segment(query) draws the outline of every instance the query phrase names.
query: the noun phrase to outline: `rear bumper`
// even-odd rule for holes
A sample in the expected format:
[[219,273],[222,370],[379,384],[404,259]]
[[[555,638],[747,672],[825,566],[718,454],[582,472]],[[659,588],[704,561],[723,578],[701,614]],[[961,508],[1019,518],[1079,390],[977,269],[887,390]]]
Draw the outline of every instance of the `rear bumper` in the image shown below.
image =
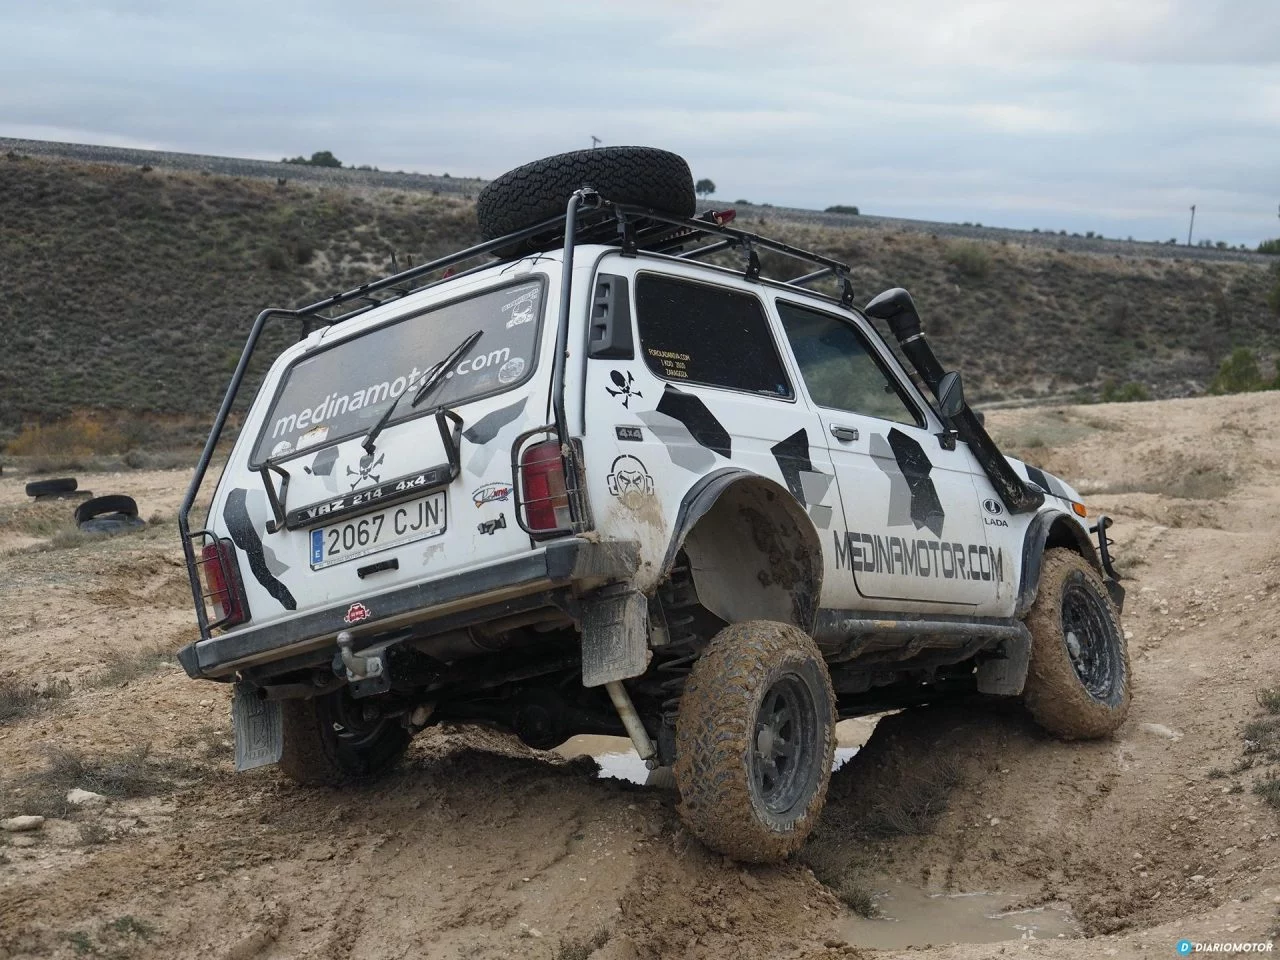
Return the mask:
[[[416,623],[519,596],[559,590],[570,584],[586,589],[632,577],[638,566],[638,547],[632,542],[595,542],[574,538],[550,543],[522,557],[462,573],[420,583],[362,599],[373,615],[352,630],[358,634],[376,633],[395,626]],[[189,644],[178,651],[178,660],[191,678],[225,678],[239,669],[281,659],[332,644],[338,632],[351,628],[345,620],[351,603],[347,602],[264,627],[246,629]]]

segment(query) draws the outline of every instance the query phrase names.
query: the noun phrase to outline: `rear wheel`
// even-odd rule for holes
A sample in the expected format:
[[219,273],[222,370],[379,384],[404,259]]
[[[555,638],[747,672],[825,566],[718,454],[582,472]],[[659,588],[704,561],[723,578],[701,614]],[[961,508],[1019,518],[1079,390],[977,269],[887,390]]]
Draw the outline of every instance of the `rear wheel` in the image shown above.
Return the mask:
[[1031,659],[1024,693],[1025,705],[1035,720],[1048,731],[1067,740],[1103,737],[1118,728],[1127,715],[1131,699],[1131,683],[1128,654],[1117,611],[1097,571],[1080,555],[1065,548],[1052,548],[1044,554],[1036,601],[1025,619],[1032,637]]
[[740,861],[763,862],[782,860],[799,848],[816,822],[824,803],[835,747],[835,699],[824,661],[811,639],[794,626],[768,621],[754,621],[728,626],[713,639],[690,673],[678,710],[675,778],[681,797],[680,813],[691,830],[708,846]]
[[312,785],[329,785],[379,776],[395,765],[403,755],[411,738],[397,718],[382,716],[372,704],[356,702],[345,689],[314,698],[282,701],[283,721],[283,753],[279,764],[284,773],[297,783]]

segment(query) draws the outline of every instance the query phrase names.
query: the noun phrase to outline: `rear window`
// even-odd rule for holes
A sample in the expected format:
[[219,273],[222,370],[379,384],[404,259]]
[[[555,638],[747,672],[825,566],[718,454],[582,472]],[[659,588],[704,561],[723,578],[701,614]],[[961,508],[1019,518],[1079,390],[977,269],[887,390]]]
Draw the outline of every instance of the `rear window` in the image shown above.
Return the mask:
[[698,383],[789,398],[793,392],[778,355],[761,302],[755,295],[705,284],[643,273],[636,280],[637,321],[645,362],[656,375],[672,380]]
[[[267,418],[252,459],[254,464],[367,432],[405,391],[411,395],[400,403],[390,423],[511,389],[528,379],[534,368],[542,321],[544,288],[540,280],[492,290],[389,323],[303,358],[288,369]],[[411,406],[412,394],[432,368],[478,329],[483,335],[416,410]]]

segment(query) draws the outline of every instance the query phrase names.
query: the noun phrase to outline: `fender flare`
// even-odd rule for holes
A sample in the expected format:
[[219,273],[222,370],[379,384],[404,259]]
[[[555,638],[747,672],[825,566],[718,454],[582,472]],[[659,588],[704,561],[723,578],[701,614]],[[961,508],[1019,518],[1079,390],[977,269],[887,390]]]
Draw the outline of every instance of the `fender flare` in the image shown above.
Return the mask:
[[1060,545],[1071,547],[1083,557],[1103,575],[1103,571],[1095,547],[1087,534],[1071,516],[1064,511],[1046,510],[1037,514],[1031,521],[1024,536],[1019,591],[1015,617],[1022,618],[1030,609],[1036,599],[1043,555],[1051,535],[1056,530],[1065,532],[1071,541]]
[[750,484],[776,500],[789,521],[789,525],[809,548],[803,552],[809,567],[804,575],[809,587],[804,598],[792,597],[796,604],[791,621],[811,635],[816,621],[825,566],[820,537],[812,522],[790,492],[775,480],[743,468],[725,467],[707,474],[692,485],[681,500],[660,572],[659,583],[669,576],[678,554],[700,521],[707,516],[726,494],[739,485]]

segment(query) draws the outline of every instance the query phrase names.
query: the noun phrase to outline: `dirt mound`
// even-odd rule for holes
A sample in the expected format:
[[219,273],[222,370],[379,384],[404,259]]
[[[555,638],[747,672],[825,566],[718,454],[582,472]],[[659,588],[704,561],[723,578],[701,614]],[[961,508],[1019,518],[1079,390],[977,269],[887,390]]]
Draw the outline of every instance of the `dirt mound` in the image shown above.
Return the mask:
[[[975,960],[1014,950],[1038,957],[1146,957],[1171,953],[1177,940],[1258,940],[1273,936],[1280,894],[1280,823],[1266,787],[1280,763],[1258,688],[1280,686],[1280,544],[1280,440],[1261,427],[1280,414],[1280,395],[1271,394],[1177,402],[992,412],[988,421],[1032,459],[1078,484],[1092,510],[1115,515],[1116,554],[1130,578],[1125,615],[1136,689],[1131,716],[1112,739],[1059,743],[1036,729],[1018,708],[982,703],[923,708],[883,718],[863,750],[834,775],[823,820],[798,858],[781,867],[745,869],[706,852],[681,826],[672,794],[597,777],[590,761],[556,759],[492,731],[452,728],[420,735],[400,768],[380,783],[344,791],[294,788],[272,770],[232,773],[227,686],[190,682],[171,661],[171,647],[190,635],[192,617],[173,525],[156,524],[131,537],[43,546],[0,556],[0,697],[33,686],[51,695],[16,697],[0,728],[0,817],[45,811],[46,825],[31,834],[0,833],[0,955],[18,957],[123,956],[149,958],[407,957],[633,960],[658,957],[827,958],[861,955],[842,932],[853,911],[890,905],[883,892],[898,883],[932,896],[981,893],[1010,910],[1052,905],[1068,908],[1081,938],[1000,945],[977,943],[874,955]],[[118,769],[133,763],[133,779],[92,779],[117,792],[98,805],[75,807],[65,799],[66,771]],[[183,473],[130,474],[128,492],[170,512],[182,494]],[[0,511],[24,507],[20,479],[0,476]]]

